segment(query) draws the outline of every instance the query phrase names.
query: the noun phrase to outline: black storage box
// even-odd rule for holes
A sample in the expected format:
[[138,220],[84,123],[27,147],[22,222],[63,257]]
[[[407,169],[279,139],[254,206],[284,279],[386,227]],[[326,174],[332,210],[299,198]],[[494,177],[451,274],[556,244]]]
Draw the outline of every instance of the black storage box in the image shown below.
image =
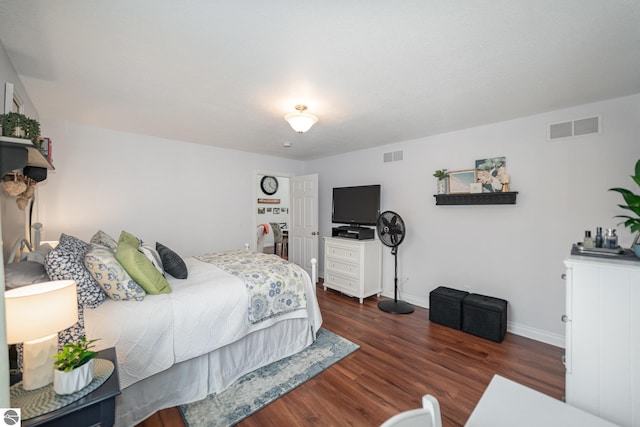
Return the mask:
[[442,286],[440,286],[429,293],[429,320],[438,323],[457,329],[462,329],[462,306],[463,300],[469,293],[465,291],[458,290]]
[[467,333],[491,340],[497,342],[501,342],[506,334],[507,324],[507,301],[502,299],[476,294],[470,294],[463,300],[463,321],[462,330]]

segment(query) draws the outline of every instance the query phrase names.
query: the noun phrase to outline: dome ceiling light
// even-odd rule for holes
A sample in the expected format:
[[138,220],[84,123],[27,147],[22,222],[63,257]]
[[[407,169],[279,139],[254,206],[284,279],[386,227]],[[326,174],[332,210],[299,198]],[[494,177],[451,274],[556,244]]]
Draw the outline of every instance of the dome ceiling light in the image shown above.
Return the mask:
[[307,131],[318,121],[317,117],[311,114],[305,112],[308,106],[299,104],[294,107],[299,112],[289,114],[285,116],[285,119],[295,131],[299,133],[303,133]]

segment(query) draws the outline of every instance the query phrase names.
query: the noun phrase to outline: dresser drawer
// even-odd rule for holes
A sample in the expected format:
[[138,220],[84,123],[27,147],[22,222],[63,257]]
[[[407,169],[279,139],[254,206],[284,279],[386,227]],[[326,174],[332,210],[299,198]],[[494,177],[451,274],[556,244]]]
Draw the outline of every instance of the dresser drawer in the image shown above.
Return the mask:
[[326,263],[327,263],[326,269],[333,272],[353,278],[357,280],[359,277],[359,269],[358,265],[353,264],[333,259],[327,259]]
[[326,272],[325,284],[330,287],[337,290],[343,291],[350,294],[355,295],[357,294],[359,287],[359,280],[347,277],[331,272]]
[[360,252],[358,247],[347,247],[335,245],[328,245],[326,254],[327,258],[339,258],[342,260],[351,260],[357,263],[360,257]]

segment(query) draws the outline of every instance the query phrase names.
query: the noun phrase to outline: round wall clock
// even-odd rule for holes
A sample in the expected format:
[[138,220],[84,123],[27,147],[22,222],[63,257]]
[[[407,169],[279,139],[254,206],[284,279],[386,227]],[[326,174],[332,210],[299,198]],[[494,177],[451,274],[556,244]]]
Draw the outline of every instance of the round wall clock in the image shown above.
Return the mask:
[[278,180],[273,176],[264,176],[261,180],[260,185],[263,192],[268,195],[272,195],[276,193],[278,189]]

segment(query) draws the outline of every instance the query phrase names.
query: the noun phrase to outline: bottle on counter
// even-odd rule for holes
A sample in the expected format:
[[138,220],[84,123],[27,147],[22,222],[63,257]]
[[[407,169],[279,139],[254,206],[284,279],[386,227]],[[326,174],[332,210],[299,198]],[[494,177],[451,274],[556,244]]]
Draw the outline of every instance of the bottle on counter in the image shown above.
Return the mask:
[[590,230],[586,230],[585,232],[585,236],[583,242],[583,247],[586,249],[594,248],[595,247],[595,243],[591,235],[591,231]]
[[603,246],[604,248],[613,249],[617,249],[618,245],[618,237],[615,233],[616,230],[610,228],[606,230],[606,233],[603,242]]
[[602,248],[603,246],[603,242],[602,227],[597,227],[597,229],[595,239],[595,247],[598,248]]

